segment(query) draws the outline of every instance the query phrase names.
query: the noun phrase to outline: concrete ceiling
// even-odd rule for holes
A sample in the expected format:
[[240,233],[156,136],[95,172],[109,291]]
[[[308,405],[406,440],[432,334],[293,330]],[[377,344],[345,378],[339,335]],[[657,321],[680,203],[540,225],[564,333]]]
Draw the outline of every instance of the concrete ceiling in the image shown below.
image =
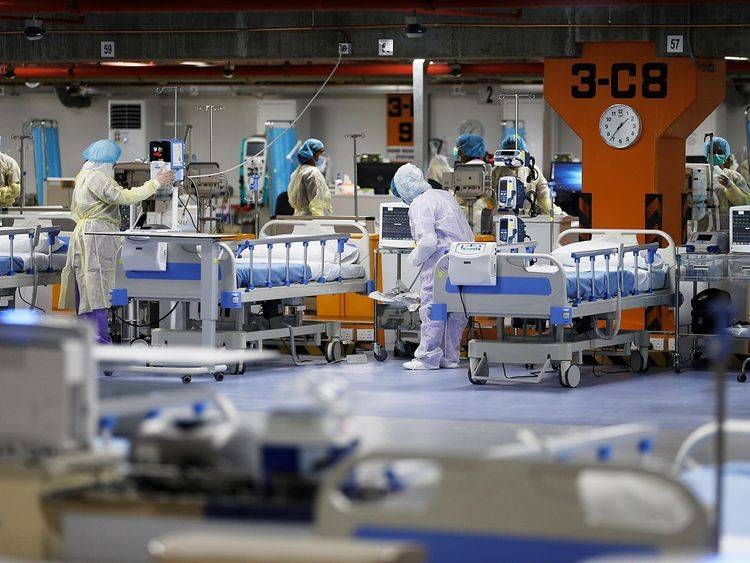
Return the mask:
[[[448,65],[459,63],[513,63],[501,73],[464,72],[462,78],[502,75],[521,78],[540,73],[544,57],[579,56],[581,43],[592,41],[655,41],[659,54],[665,56],[666,35],[685,35],[689,53],[696,57],[718,57],[750,54],[750,4],[746,2],[705,2],[690,4],[666,1],[646,3],[589,1],[579,2],[576,7],[554,0],[521,2],[465,1],[361,2],[357,11],[342,9],[353,4],[341,0],[294,2],[279,0],[272,5],[244,2],[172,2],[165,0],[159,3],[159,13],[144,13],[146,2],[134,0],[127,5],[87,0],[0,2],[0,63],[12,63],[21,77],[25,66],[40,65],[48,73],[28,71],[30,80],[58,81],[177,82],[225,82],[221,69],[229,62],[236,66],[235,81],[250,83],[266,80],[316,80],[337,56],[338,42],[351,42],[354,53],[344,62],[408,63],[414,58],[425,58]],[[115,60],[149,62],[157,66],[139,70],[100,70],[102,41],[115,41]],[[33,13],[43,20],[48,35],[36,42],[23,39],[24,20]],[[421,39],[406,38],[404,18],[415,16],[427,31]],[[355,66],[336,77],[347,82],[368,81],[368,73]],[[378,57],[378,39],[394,39],[394,57]],[[395,71],[370,74],[370,81],[401,79],[409,79]],[[179,66],[184,61],[211,61],[215,66],[198,71]],[[742,64],[729,67],[730,73],[746,73]],[[319,10],[292,10],[301,5],[328,8]],[[319,72],[309,71],[311,62],[321,64]],[[257,65],[271,65],[265,77]]]

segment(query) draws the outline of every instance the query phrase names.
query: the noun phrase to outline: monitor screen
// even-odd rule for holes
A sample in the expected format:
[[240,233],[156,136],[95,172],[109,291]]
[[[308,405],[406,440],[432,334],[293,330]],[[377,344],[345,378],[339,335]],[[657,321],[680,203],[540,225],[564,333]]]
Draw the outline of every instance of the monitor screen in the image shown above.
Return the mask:
[[550,180],[554,181],[556,185],[556,190],[558,193],[565,192],[582,192],[582,162],[553,162],[551,166],[551,173]]
[[390,192],[390,184],[398,168],[404,163],[398,162],[392,162],[388,163],[380,162],[358,162],[357,167],[357,180],[360,188],[372,188],[375,194],[386,195]]

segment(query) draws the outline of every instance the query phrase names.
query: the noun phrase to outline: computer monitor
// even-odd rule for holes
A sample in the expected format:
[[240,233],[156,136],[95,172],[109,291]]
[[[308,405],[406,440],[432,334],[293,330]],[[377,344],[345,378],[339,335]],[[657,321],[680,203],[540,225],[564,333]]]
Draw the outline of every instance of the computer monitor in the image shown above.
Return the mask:
[[551,169],[550,180],[554,181],[556,185],[556,190],[558,194],[565,192],[582,192],[582,162],[552,162]]
[[399,167],[404,163],[396,162],[385,163],[383,162],[358,162],[357,167],[357,181],[360,188],[372,188],[375,194],[386,195],[390,192],[390,183]]

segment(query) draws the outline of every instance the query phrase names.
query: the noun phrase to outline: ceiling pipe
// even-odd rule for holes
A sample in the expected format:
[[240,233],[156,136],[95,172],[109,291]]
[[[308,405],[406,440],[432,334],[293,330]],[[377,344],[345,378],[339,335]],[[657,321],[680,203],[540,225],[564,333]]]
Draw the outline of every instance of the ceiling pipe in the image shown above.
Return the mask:
[[[222,66],[204,67],[191,67],[182,65],[164,66],[120,67],[97,65],[72,65],[68,66],[26,66],[16,67],[16,75],[19,80],[37,81],[52,80],[127,80],[162,82],[178,80],[207,80],[228,81],[222,74]],[[331,65],[235,65],[234,79],[253,78],[324,78],[331,72]],[[543,75],[543,63],[477,63],[479,64],[461,64],[461,76],[497,75],[538,76]],[[411,64],[385,63],[354,63],[340,65],[335,77],[410,77],[412,73]],[[449,76],[456,65],[444,64],[431,64],[427,71],[429,76]]]
[[[526,8],[637,5],[666,5],[685,4],[687,0],[658,0],[651,2],[643,0],[579,0],[575,2],[568,0],[461,0],[429,0],[382,0],[375,2],[353,2],[349,0],[278,0],[271,6],[265,3],[236,0],[214,0],[210,3],[203,0],[162,0],[158,3],[151,0],[131,0],[125,3],[95,0],[12,0],[0,0],[0,13],[35,14],[53,13],[80,14],[109,13],[180,13],[256,12],[313,11],[328,12],[354,10],[410,12],[435,13],[440,10],[493,9],[522,9]],[[727,0],[705,0],[701,3],[726,3]],[[742,0],[729,0],[738,3]]]

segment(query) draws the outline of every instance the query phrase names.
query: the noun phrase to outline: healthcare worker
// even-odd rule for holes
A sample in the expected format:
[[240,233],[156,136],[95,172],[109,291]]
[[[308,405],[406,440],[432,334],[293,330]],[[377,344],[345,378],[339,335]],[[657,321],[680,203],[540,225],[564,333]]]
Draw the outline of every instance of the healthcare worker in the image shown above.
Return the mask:
[[[5,153],[0,152],[0,207],[5,207],[12,206],[20,194],[21,171],[17,161]],[[0,137],[0,146],[2,146],[2,137]]]
[[175,173],[168,169],[162,169],[155,178],[138,187],[125,189],[118,185],[113,176],[113,167],[122,152],[119,146],[111,140],[99,140],[88,146],[82,153],[86,161],[76,178],[71,205],[71,213],[76,222],[76,227],[70,239],[66,265],[62,273],[60,303],[60,308],[71,308],[75,305],[79,316],[90,319],[95,325],[99,343],[109,343],[107,310],[110,306],[110,292],[114,284],[116,254],[121,243],[119,237],[85,234],[91,232],[119,231],[121,221],[120,206],[134,204],[144,200],[156,193],[157,189],[173,182]]
[[[551,191],[545,177],[540,169],[534,164],[533,171],[527,167],[523,167],[519,168],[514,171],[503,167],[497,167],[500,176],[511,175],[515,175],[526,183],[526,194],[535,194],[531,197],[538,208],[538,214],[549,214],[552,204]],[[528,149],[524,139],[515,135],[508,135],[501,142],[501,149],[506,150],[522,150],[528,153]],[[528,215],[532,210],[532,204],[527,200],[524,206],[524,210]],[[555,213],[561,213],[560,208],[555,208]]]
[[412,164],[405,164],[398,169],[391,184],[394,194],[410,206],[408,211],[411,230],[416,246],[408,256],[409,263],[421,269],[419,274],[421,285],[420,298],[421,304],[420,309],[421,329],[419,346],[415,352],[415,359],[404,363],[403,368],[413,370],[447,368],[457,368],[459,363],[459,347],[466,321],[465,314],[449,314],[446,321],[430,320],[429,311],[432,304],[436,263],[453,242],[474,241],[474,236],[460,207],[453,196],[447,191],[432,189],[419,168]]
[[[486,149],[484,141],[481,136],[470,134],[461,134],[456,141],[456,146],[454,150],[454,159],[456,159],[462,164],[485,164],[484,158],[486,153]],[[481,228],[481,224],[482,210],[487,209],[493,210],[495,206],[491,194],[486,194],[474,202],[472,210],[472,217],[475,232],[480,232]],[[459,203],[464,203],[459,199]]]
[[[728,230],[728,215],[729,207],[735,205],[745,205],[750,203],[750,188],[740,173],[729,168],[727,162],[731,152],[729,143],[723,137],[714,137],[713,146],[713,161],[709,163],[713,165],[713,189],[718,199],[720,215],[721,229]],[[708,162],[711,157],[710,140],[704,144],[704,154]]]
[[318,167],[322,165],[325,152],[323,142],[312,138],[305,141],[297,152],[298,168],[292,173],[287,191],[290,204],[295,211],[293,215],[312,215],[316,216],[331,215],[332,209],[331,194],[323,174]]

